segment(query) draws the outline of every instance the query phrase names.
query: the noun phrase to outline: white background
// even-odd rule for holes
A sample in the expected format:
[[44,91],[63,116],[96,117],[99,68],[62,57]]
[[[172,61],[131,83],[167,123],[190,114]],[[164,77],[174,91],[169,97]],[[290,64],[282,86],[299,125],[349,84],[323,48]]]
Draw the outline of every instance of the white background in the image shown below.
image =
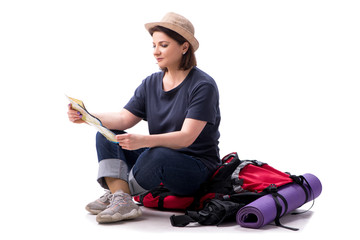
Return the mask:
[[[74,238],[85,239],[120,238],[125,233],[148,235],[164,232],[177,236],[184,234],[203,233],[196,237],[216,238],[230,234],[240,237],[253,238],[279,236],[295,238],[313,237],[317,234],[328,234],[332,236],[350,235],[356,228],[354,219],[360,214],[357,207],[359,146],[360,130],[359,126],[360,34],[360,9],[358,1],[290,1],[209,1],[155,1],[94,1],[88,0],[32,1],[2,0],[0,4],[0,59],[1,149],[0,182],[1,202],[0,233],[1,239],[39,238],[54,239]],[[88,126],[71,124],[66,117],[67,101],[64,94],[83,100],[90,112],[117,111],[123,107],[144,78],[159,69],[152,55],[152,39],[143,26],[145,22],[159,21],[169,10],[179,13],[193,21],[200,47],[196,54],[199,68],[207,72],[217,81],[220,93],[222,117],[220,147],[222,156],[236,150],[241,159],[256,159],[267,162],[278,169],[296,174],[313,173],[322,181],[323,191],[312,210],[300,217],[290,218],[289,225],[302,228],[299,233],[271,227],[260,230],[244,229],[236,225],[179,229],[170,226],[168,214],[146,210],[142,219],[111,225],[97,225],[95,217],[85,213],[84,206],[104,193],[96,183],[97,165],[94,136],[96,131]],[[142,122],[133,132],[147,132],[146,124]]]

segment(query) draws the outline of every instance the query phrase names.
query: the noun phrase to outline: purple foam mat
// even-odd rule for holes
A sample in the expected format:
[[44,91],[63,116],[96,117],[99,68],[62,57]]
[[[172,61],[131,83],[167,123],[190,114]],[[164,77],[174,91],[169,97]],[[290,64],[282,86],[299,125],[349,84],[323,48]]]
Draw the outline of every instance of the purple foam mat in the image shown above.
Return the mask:
[[[276,205],[271,193],[256,200],[240,209],[237,214],[236,219],[238,224],[243,227],[250,228],[260,228],[275,220],[277,212]],[[281,194],[286,200],[288,205],[288,209],[286,214],[298,208],[304,204],[306,199],[306,195],[302,187],[296,183],[292,183],[278,188],[278,193]],[[309,197],[307,202],[312,200],[316,198],[320,195],[322,190],[322,186],[320,180],[315,176],[309,173],[303,175],[309,184],[312,190],[310,193],[308,184],[305,181],[304,184],[308,192]],[[285,207],[284,203],[280,198],[279,201],[282,206],[282,215],[284,215]]]

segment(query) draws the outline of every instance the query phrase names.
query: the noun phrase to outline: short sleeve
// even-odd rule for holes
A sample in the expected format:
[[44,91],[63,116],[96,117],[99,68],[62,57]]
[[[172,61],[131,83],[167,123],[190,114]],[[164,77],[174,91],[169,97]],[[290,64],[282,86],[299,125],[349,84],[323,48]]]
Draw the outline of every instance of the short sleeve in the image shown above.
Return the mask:
[[190,101],[187,112],[186,118],[190,118],[205,121],[211,124],[215,124],[218,111],[219,96],[217,87],[211,84],[207,83],[203,83],[198,86],[191,94]]
[[132,113],[136,116],[141,118],[146,119],[146,113],[145,96],[146,98],[145,89],[145,81],[143,81],[141,85],[136,89],[133,96],[125,106],[124,108],[131,112]]

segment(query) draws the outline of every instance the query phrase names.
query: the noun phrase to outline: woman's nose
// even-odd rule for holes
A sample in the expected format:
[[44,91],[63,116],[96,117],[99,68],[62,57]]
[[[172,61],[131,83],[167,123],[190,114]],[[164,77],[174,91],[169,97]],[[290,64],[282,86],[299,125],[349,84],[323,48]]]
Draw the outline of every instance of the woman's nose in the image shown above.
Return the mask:
[[158,46],[155,46],[154,49],[153,54],[155,55],[159,55],[160,53]]

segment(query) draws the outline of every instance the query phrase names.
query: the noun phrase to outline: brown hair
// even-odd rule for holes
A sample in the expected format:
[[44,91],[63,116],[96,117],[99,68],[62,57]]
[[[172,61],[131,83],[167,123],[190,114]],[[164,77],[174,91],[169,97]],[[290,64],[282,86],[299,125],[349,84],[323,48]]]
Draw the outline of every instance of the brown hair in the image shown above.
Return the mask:
[[[187,70],[197,65],[196,57],[195,56],[193,47],[189,42],[189,48],[187,52],[182,56],[179,67],[180,70]],[[182,45],[183,43],[188,42],[186,39],[176,32],[170,29],[160,26],[155,26],[149,30],[149,31],[152,37],[153,33],[157,31],[165,33],[166,35],[175,40],[178,44]],[[168,68],[161,69],[166,72]]]

